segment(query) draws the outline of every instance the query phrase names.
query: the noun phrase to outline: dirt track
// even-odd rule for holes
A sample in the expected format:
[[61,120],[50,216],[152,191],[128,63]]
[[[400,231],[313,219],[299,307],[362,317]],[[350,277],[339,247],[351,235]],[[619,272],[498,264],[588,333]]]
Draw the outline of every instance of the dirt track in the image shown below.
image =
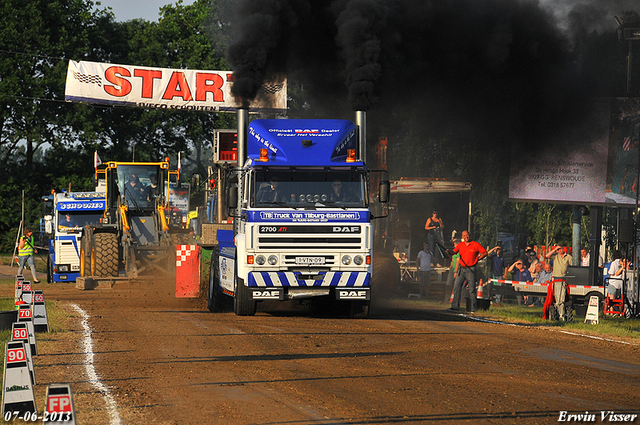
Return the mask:
[[[368,320],[310,316],[305,310],[259,311],[255,317],[236,317],[233,313],[209,314],[201,300],[175,300],[136,285],[108,290],[80,291],[68,284],[42,285],[47,301],[57,300],[71,316],[67,324],[70,332],[39,335],[36,365],[38,400],[44,400],[44,388],[50,382],[69,382],[73,387],[78,424],[128,423],[175,424],[327,424],[350,423],[369,424],[392,423],[557,423],[560,411],[597,412],[610,409],[619,413],[640,410],[640,346],[586,338],[543,329],[485,323],[435,310],[420,309],[419,303],[406,301],[374,310]],[[93,365],[101,383],[110,391],[107,396],[89,380],[81,311],[87,312],[93,346]],[[110,396],[115,404],[115,412],[107,406]]]

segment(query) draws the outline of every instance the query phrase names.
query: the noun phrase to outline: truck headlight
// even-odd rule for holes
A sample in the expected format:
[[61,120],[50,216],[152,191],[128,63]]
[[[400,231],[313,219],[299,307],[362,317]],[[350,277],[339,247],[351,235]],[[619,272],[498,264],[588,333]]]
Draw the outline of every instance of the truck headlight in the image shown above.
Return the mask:
[[350,265],[351,263],[351,257],[348,255],[343,255],[341,261],[343,265]]
[[358,265],[359,266],[363,264],[364,260],[364,258],[360,255],[356,255],[353,260],[354,264]]
[[258,255],[255,260],[256,264],[259,265],[264,265],[266,261],[264,255]]
[[276,265],[278,262],[278,257],[275,255],[270,255],[268,258],[268,264],[274,266],[272,265]]

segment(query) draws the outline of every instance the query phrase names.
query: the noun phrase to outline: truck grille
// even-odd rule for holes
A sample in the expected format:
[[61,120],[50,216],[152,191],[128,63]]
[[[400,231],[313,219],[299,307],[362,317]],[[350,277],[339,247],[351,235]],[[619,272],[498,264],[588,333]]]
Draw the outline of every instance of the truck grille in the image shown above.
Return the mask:
[[363,248],[364,236],[361,226],[308,225],[290,226],[271,226],[259,225],[258,229],[257,248],[261,250],[270,250],[304,252],[328,250],[359,250]]

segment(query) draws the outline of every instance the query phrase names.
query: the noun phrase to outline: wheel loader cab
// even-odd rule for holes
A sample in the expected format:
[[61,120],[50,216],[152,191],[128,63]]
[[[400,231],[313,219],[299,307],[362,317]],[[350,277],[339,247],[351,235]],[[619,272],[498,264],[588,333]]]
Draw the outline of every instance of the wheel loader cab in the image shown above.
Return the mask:
[[158,164],[148,165],[121,165],[117,167],[117,171],[114,175],[115,180],[114,182],[119,191],[121,205],[126,205],[129,210],[154,210],[156,207],[156,201],[162,198],[162,192],[160,182],[166,180],[162,178],[165,173]]

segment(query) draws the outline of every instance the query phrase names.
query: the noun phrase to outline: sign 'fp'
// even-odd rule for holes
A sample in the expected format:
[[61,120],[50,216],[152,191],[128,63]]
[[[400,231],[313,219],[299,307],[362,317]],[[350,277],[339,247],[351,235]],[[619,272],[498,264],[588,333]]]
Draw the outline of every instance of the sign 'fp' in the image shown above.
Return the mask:
[[71,412],[71,397],[68,395],[60,395],[56,396],[50,395],[47,400],[47,412]]

